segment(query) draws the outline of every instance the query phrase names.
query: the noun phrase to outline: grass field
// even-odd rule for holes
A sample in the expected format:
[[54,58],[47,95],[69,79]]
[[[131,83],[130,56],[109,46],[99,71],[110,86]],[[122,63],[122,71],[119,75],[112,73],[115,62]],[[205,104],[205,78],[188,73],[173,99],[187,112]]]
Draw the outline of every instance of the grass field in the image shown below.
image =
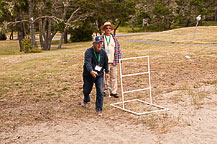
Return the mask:
[[[0,122],[0,131],[9,131],[23,125],[30,125],[49,121],[67,119],[81,119],[96,118],[94,109],[95,105],[95,88],[92,92],[91,97],[91,103],[87,109],[83,109],[80,104],[83,98],[82,89],[82,74],[85,49],[91,46],[91,42],[73,43],[62,46],[67,49],[58,50],[44,51],[40,53],[27,54],[19,53],[18,41],[0,41]],[[170,108],[174,106],[187,110],[191,107],[199,109],[211,95],[216,94],[217,82],[217,48],[212,46],[195,46],[190,43],[202,43],[216,44],[217,27],[198,27],[195,37],[195,42],[191,40],[193,28],[185,28],[145,35],[118,37],[124,58],[148,55],[150,56],[151,76],[153,102],[160,105]],[[157,113],[138,117],[114,108],[109,104],[121,100],[105,97],[103,115],[103,119],[107,119],[118,120],[122,122],[142,123],[154,131],[166,132],[171,128],[177,125],[188,125],[188,122],[182,120],[182,116],[178,110],[176,114],[166,113]],[[182,43],[186,45],[158,45],[125,41],[130,39],[151,40]],[[126,81],[127,88],[133,88],[144,80],[135,78],[135,82],[131,84]],[[135,70],[142,68],[143,61],[139,61],[135,63]],[[215,91],[209,91],[203,87],[212,87]],[[190,60],[185,58],[186,54],[190,56]],[[120,94],[120,86],[119,88],[119,96]],[[133,94],[128,97],[133,97]]]

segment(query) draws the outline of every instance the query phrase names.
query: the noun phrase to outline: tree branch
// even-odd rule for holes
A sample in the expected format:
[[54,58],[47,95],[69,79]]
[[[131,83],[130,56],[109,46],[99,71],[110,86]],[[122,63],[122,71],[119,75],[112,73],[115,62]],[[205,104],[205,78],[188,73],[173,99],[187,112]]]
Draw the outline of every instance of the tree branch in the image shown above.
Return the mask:
[[66,25],[68,26],[70,21],[71,21],[75,13],[77,13],[78,10],[80,10],[80,7],[74,11],[71,15],[69,19],[67,20]]
[[33,23],[40,19],[47,18],[53,19],[54,21],[58,23],[59,21],[64,22],[64,20],[56,17],[54,16],[43,16],[36,18],[33,22]]
[[[64,20],[56,17],[54,16],[43,16],[39,17],[34,20],[33,21],[34,24],[37,20],[47,18],[54,20],[57,24],[59,22],[63,22],[66,23],[64,24],[68,26],[72,26],[69,22],[71,21],[75,13],[79,10],[80,10],[80,7],[74,11],[71,15],[69,19],[68,18],[67,22],[64,22]],[[20,20],[22,21],[8,22],[4,22],[4,26],[6,30],[7,28],[7,26],[10,25],[14,25],[20,23],[26,22],[30,23],[30,21],[28,20]]]

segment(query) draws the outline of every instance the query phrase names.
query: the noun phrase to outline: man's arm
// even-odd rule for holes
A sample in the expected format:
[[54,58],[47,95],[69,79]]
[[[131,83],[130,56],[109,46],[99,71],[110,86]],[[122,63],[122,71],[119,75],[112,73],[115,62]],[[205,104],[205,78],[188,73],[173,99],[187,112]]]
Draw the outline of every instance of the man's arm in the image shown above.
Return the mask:
[[108,57],[106,53],[107,52],[104,52],[105,56],[105,60],[104,65],[105,73],[108,74],[109,72],[108,61]]
[[118,59],[122,59],[122,54],[119,42],[116,37],[117,46],[118,52]]
[[90,49],[88,49],[87,51],[86,49],[85,56],[84,64],[86,67],[88,72],[94,71],[93,70],[91,61],[92,59],[92,55]]
[[115,51],[115,57],[119,58],[117,59],[122,59],[122,54],[119,42],[116,36],[113,35],[114,40],[116,44]]
[[93,71],[92,62],[91,64],[92,58],[93,54],[92,56],[91,51],[89,48],[85,53],[85,62],[84,62],[88,72],[93,76],[91,77],[97,78],[95,77],[99,74],[95,71]]
[[110,75],[109,77],[109,70],[108,61],[108,57],[106,53],[105,54],[105,71],[106,75],[105,73],[105,79],[109,79]]

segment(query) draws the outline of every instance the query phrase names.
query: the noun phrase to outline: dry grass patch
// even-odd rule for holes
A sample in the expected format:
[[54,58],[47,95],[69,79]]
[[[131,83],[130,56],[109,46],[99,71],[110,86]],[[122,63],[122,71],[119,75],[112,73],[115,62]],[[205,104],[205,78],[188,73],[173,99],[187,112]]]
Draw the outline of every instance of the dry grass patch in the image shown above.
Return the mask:
[[167,113],[153,113],[155,114],[151,114],[144,116],[143,116],[139,118],[139,123],[143,123],[142,124],[147,126],[148,128],[156,133],[164,133],[169,132],[171,128],[178,125],[179,124],[179,120],[177,118],[169,116]]
[[14,55],[18,53],[19,53],[18,41],[17,40],[13,40],[9,41],[8,40],[4,41],[0,41],[0,47],[1,45],[0,50],[0,56],[3,55]]
[[[88,109],[82,109],[80,103],[83,99],[82,88],[82,71],[85,49],[91,46],[90,42],[75,44],[67,44],[66,46],[71,49],[55,50],[34,54],[26,54],[6,56],[0,56],[0,63],[0,131],[6,131],[15,129],[19,126],[40,123],[46,121],[51,121],[59,119],[79,119],[98,118],[95,114],[95,89],[93,89],[91,96],[91,102]],[[121,37],[119,40],[121,45],[124,58],[148,55],[150,56],[151,76],[153,102],[163,106],[170,106],[177,105],[181,108],[186,108],[186,105],[179,105],[179,101],[184,100],[183,95],[178,95],[174,93],[171,97],[163,94],[179,90],[182,94],[195,86],[199,88],[203,86],[212,86],[216,87],[216,75],[217,70],[216,63],[217,57],[215,48],[206,46],[192,46],[190,47],[182,45],[157,45],[129,42],[125,41],[130,37]],[[181,118],[170,115],[162,114],[143,116],[139,117],[117,109],[110,106],[111,103],[121,101],[118,99],[105,97],[104,104],[103,119],[112,120],[116,120],[124,123],[129,122],[133,124],[142,123],[155,131],[167,132],[171,128],[179,124]],[[206,91],[191,91],[185,94],[193,100],[191,105],[203,105],[207,97]],[[158,38],[163,40],[172,42],[170,31],[148,35],[150,39]],[[137,85],[146,81],[141,78],[135,78],[133,84],[129,84],[126,80],[126,89],[137,88]],[[144,61],[131,62],[133,69],[138,70],[142,67]],[[131,72],[131,65],[123,72]],[[210,37],[214,38],[216,34],[215,29]],[[191,59],[184,59],[187,54],[191,56]],[[134,36],[133,39],[140,39],[142,36]],[[185,35],[186,29],[180,29],[180,34],[182,30]],[[131,95],[129,98],[137,97],[139,95]],[[120,80],[119,82],[119,96],[120,94]],[[178,34],[176,39],[181,39]],[[211,31],[208,27],[207,32]],[[204,27],[198,27],[199,30]],[[204,35],[204,40],[207,38]],[[181,37],[184,39],[184,35]]]

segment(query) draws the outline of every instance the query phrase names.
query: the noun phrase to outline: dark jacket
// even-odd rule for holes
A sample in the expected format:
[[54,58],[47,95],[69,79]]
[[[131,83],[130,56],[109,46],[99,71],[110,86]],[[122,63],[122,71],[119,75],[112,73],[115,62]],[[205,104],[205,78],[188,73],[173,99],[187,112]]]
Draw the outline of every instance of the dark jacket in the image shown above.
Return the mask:
[[93,69],[97,66],[95,65],[100,65],[100,67],[102,67],[101,71],[98,72],[98,76],[96,77],[102,76],[104,73],[104,68],[106,73],[109,73],[108,64],[108,58],[106,53],[105,50],[101,49],[99,53],[96,53],[98,57],[98,54],[100,54],[100,60],[99,64],[98,64],[97,59],[94,53],[94,49],[92,45],[92,47],[87,49],[85,53],[85,56],[83,68],[83,76],[86,77],[92,77],[92,74],[91,76],[90,71],[94,70],[95,71],[97,70]]

